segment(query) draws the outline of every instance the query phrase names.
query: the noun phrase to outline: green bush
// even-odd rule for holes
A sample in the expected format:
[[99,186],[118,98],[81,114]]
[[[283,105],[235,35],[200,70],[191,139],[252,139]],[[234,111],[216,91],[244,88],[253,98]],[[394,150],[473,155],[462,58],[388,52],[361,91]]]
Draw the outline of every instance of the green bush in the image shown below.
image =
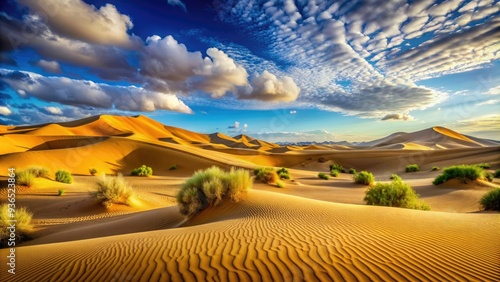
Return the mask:
[[285,185],[283,181],[278,180],[276,183],[276,186],[279,188],[285,188]]
[[36,177],[31,171],[27,170],[21,170],[16,172],[16,176],[15,177],[17,186],[18,185],[27,186],[27,187],[31,187],[34,185],[34,181]]
[[49,177],[49,170],[41,166],[32,166],[28,168],[27,167],[27,171],[32,173],[35,177],[40,178],[42,177],[47,178]]
[[392,180],[398,180],[402,181],[402,179],[399,175],[395,174],[392,174],[390,178]]
[[406,183],[402,181],[400,177],[396,176],[390,184],[382,183],[378,183],[366,190],[364,201],[369,205],[385,206],[425,210],[429,210],[430,208],[426,203],[418,199],[418,194]]
[[484,173],[484,177],[490,182],[492,182],[494,177],[493,176],[491,173],[485,171]]
[[326,174],[321,172],[321,173],[318,174],[318,178],[326,180],[328,180],[331,178]]
[[477,166],[473,165],[458,165],[444,168],[442,173],[436,177],[432,184],[438,185],[443,183],[451,179],[456,178],[460,180],[465,183],[469,180],[474,180],[478,179],[485,178],[485,175],[483,169]]
[[330,171],[335,170],[339,171],[340,172],[345,173],[346,171],[344,167],[338,164],[334,164],[330,165]]
[[65,190],[61,189],[59,189],[58,192],[58,196],[63,196],[65,194]]
[[356,174],[357,173],[356,169],[352,168],[350,168],[349,173],[350,174]]
[[285,168],[283,167],[281,168],[276,171],[280,179],[290,179],[291,177],[288,170]]
[[98,177],[96,188],[96,191],[92,193],[95,198],[101,202],[101,204],[107,208],[111,207],[114,204],[121,204],[130,205],[130,202],[134,194],[133,188],[126,182],[122,174],[119,174],[115,177],[106,176],[104,173]]
[[97,172],[98,171],[94,168],[90,168],[89,171],[89,172],[93,177]]
[[406,166],[405,170],[407,173],[410,172],[415,172],[419,171],[419,168],[417,164],[412,164],[407,166]]
[[73,182],[73,178],[70,172],[63,170],[59,170],[55,173],[55,177],[56,181],[69,184]]
[[500,211],[500,188],[494,188],[494,189],[485,194],[481,199],[480,202],[481,205],[484,210],[491,210]]
[[355,182],[358,183],[366,185],[371,185],[374,183],[375,179],[372,173],[370,172],[365,171],[361,171],[353,176]]
[[[8,228],[12,222],[9,220],[16,220],[15,237],[16,245],[23,241],[30,239],[33,228],[31,221],[33,214],[23,207],[16,206],[15,211],[9,208],[7,203],[0,205],[0,224],[1,228],[0,233],[0,247],[7,247],[11,232]],[[12,213],[15,217],[10,217]]]
[[474,164],[474,165],[479,167],[483,169],[490,169],[491,167],[492,166],[488,163],[480,163],[478,164]]
[[171,165],[169,168],[170,171],[176,170],[177,169],[177,165],[173,164],[175,165]]
[[275,172],[273,168],[258,168],[254,170],[255,180],[258,181],[269,184],[272,183],[276,183],[276,182],[279,178],[278,174]]
[[131,173],[131,175],[136,176],[149,176],[153,175],[153,171],[152,168],[145,165],[142,165],[141,167],[134,169]]
[[495,171],[494,176],[496,178],[500,178],[500,169],[499,169]]
[[330,175],[334,177],[338,177],[339,173],[337,170],[331,170],[330,173]]
[[432,171],[438,171],[440,168],[437,166],[433,166],[432,169]]
[[195,172],[193,176],[186,181],[182,186],[176,197],[178,203],[180,207],[180,211],[183,215],[192,216],[209,206],[214,206],[218,204],[223,200],[228,198],[236,202],[240,200],[242,194],[252,187],[253,180],[248,171],[243,169],[236,169],[232,168],[228,173],[217,167],[214,166],[205,170]]

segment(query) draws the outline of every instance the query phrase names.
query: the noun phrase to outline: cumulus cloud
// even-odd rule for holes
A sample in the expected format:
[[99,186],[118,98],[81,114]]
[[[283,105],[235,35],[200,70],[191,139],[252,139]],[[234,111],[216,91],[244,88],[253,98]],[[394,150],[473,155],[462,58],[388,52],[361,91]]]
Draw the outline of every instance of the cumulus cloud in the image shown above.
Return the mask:
[[234,124],[228,126],[229,129],[238,129],[240,126],[240,122],[236,121],[235,120]]
[[12,112],[8,107],[4,106],[0,106],[0,115],[7,116],[12,114]]
[[186,13],[187,11],[187,9],[185,4],[180,0],[168,0],[167,4],[174,6],[178,6],[182,8]]
[[240,91],[239,96],[240,99],[255,99],[264,101],[283,102],[289,102],[294,101],[297,99],[300,92],[300,88],[295,83],[291,77],[285,76],[280,79],[266,70],[261,74],[255,75],[251,80],[251,91]]
[[491,88],[485,92],[485,94],[492,95],[500,95],[500,86],[496,86],[496,87]]
[[118,46],[130,48],[134,46],[134,41],[138,38],[133,38],[126,32],[134,26],[129,16],[119,13],[115,6],[111,4],[107,4],[99,9],[80,0],[48,0],[44,1],[30,0],[18,0],[19,3],[29,8],[33,14],[38,14],[47,15],[47,23],[51,30],[62,36],[90,43]]
[[55,102],[67,105],[82,106],[86,106],[104,109],[116,109],[130,111],[144,111],[167,110],[187,113],[191,113],[191,109],[174,95],[157,92],[134,86],[118,86],[92,82],[87,80],[77,80],[64,77],[47,77],[37,74],[29,72],[13,71],[4,69],[0,69],[0,79],[6,83],[13,89],[27,96],[34,97],[47,102]]
[[59,64],[57,61],[50,61],[42,59],[37,62],[36,62],[35,66],[36,65],[43,69],[44,71],[54,73],[60,73],[62,72]]
[[289,114],[290,112],[290,114],[294,115],[298,112],[295,110],[290,110]]
[[61,108],[53,106],[51,106],[43,108],[49,113],[55,115],[62,115],[63,113],[61,109]]
[[388,114],[384,116],[381,120],[383,121],[388,120],[400,120],[409,121],[414,119],[413,117],[405,113],[403,114]]

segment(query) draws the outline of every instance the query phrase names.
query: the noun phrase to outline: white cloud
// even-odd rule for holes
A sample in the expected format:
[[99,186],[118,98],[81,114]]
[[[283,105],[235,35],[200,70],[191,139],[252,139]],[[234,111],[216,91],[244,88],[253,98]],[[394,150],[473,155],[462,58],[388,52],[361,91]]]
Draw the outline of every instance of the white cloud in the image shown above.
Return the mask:
[[44,71],[54,73],[60,73],[62,72],[59,64],[57,61],[49,61],[41,59],[35,64],[44,70]]
[[51,106],[43,108],[48,112],[54,115],[62,115],[63,113],[61,109],[58,107]]
[[286,76],[279,79],[277,77],[266,70],[265,69],[261,75],[257,74],[251,80],[251,92],[246,91],[246,92],[241,93],[241,90],[238,96],[242,99],[255,99],[264,101],[281,102],[289,102],[294,101],[297,99],[301,89],[297,86],[292,78]]
[[174,6],[178,6],[182,8],[186,13],[187,11],[187,9],[185,4],[180,0],[169,0],[166,2],[170,5]]
[[495,87],[489,89],[489,90],[485,92],[485,94],[492,95],[500,95],[500,85]]
[[491,99],[486,101],[476,104],[478,105],[475,106],[479,106],[490,105],[499,104],[500,106],[500,99]]
[[234,124],[233,124],[229,126],[228,127],[228,128],[233,129],[238,129],[240,126],[240,122],[236,121],[235,120]]
[[0,106],[0,115],[7,116],[12,114],[12,112],[8,107],[4,106]]
[[404,113],[405,114],[388,114],[381,119],[382,121],[389,120],[398,120],[409,121],[414,120],[414,118],[408,114]]
[[294,115],[298,112],[295,110],[290,110],[289,114],[290,112],[290,114]]

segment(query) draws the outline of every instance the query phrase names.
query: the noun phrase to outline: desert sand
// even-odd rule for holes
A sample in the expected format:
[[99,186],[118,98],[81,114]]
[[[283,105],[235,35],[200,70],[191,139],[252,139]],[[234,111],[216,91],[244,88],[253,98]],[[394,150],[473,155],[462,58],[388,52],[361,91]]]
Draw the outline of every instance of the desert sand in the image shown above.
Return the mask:
[[[396,133],[382,139],[355,145],[282,146],[243,135],[231,137],[220,133],[200,134],[162,124],[145,117],[98,116],[67,123],[17,127],[0,126],[0,201],[6,202],[7,170],[11,166],[20,169],[39,164],[51,170],[51,179],[37,178],[33,188],[19,187],[17,194],[17,205],[26,207],[33,212],[34,238],[16,246],[16,275],[8,275],[5,260],[9,249],[0,249],[0,281],[500,281],[500,213],[480,211],[478,200],[493,187],[500,186],[500,181],[464,183],[452,182],[436,187],[430,183],[441,172],[431,171],[431,167],[488,162],[494,170],[500,168],[500,143],[467,136],[442,127],[435,127],[412,133]],[[257,182],[239,203],[225,202],[188,219],[180,215],[175,199],[179,186],[196,171],[214,165],[227,169],[233,166],[251,169],[264,166],[288,167],[294,180],[287,180],[284,189]],[[377,181],[388,181],[391,174],[400,174],[432,208],[431,212],[364,205],[363,198],[367,186],[353,183],[351,174],[344,173],[327,181],[316,178],[319,171],[326,172],[333,162],[348,168],[373,171]],[[94,189],[97,177],[89,175],[89,168],[95,167],[100,173],[129,175],[131,170],[143,164],[151,166],[155,172],[152,178],[125,176],[138,195],[131,206],[115,205],[106,210],[88,194]],[[54,181],[53,174],[58,168],[73,172],[75,183],[65,184]],[[404,173],[405,165],[417,163],[421,170],[415,173]],[[58,189],[65,189],[65,196],[57,196]],[[175,163],[177,170],[168,170]]]

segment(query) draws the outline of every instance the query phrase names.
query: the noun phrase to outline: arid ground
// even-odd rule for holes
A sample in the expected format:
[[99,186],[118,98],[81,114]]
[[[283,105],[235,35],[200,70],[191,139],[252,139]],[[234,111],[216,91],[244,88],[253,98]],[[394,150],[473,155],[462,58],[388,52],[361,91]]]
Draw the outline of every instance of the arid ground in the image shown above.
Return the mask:
[[[163,125],[146,117],[97,116],[73,122],[20,127],[0,126],[0,200],[5,203],[8,168],[22,169],[34,165],[44,166],[50,170],[50,178],[37,178],[32,188],[18,186],[15,205],[26,207],[33,213],[34,232],[31,240],[16,246],[16,275],[8,275],[5,260],[9,249],[0,249],[0,281],[458,281],[500,281],[500,213],[480,211],[479,199],[500,182],[497,177],[491,182],[477,181],[464,184],[454,180],[435,187],[431,182],[441,171],[430,171],[433,166],[443,167],[460,164],[489,163],[492,170],[500,168],[500,142],[466,136],[439,126],[412,133],[399,133],[359,146],[337,145],[281,146],[242,135],[231,138],[220,133],[207,135]],[[228,170],[231,166],[251,169],[268,166],[289,168],[292,180],[285,180],[285,189],[257,182],[239,203],[227,201],[188,219],[180,215],[175,196],[183,182],[196,171],[214,165]],[[318,172],[328,172],[330,163],[373,172],[377,181],[385,183],[394,172],[398,174],[431,206],[431,211],[423,211],[366,205],[363,200],[367,186],[354,183],[351,174],[343,173],[326,181],[317,177]],[[108,174],[123,173],[138,195],[130,206],[116,205],[106,209],[91,197],[90,192],[95,189],[96,177],[89,174],[89,168]],[[71,185],[55,182],[53,175],[57,169],[66,169],[75,176]],[[131,170],[144,164],[153,168],[154,174],[150,177],[129,176]],[[404,173],[407,164],[419,164],[420,172]],[[60,189],[65,190],[65,195],[57,196]]]

